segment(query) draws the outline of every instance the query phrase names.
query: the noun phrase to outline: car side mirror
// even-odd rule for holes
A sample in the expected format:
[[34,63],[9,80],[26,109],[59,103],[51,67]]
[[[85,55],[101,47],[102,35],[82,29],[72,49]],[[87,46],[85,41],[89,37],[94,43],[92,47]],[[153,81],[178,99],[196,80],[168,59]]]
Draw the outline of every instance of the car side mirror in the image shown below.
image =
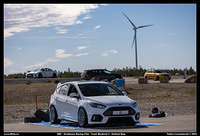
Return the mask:
[[78,98],[78,95],[75,93],[70,93],[69,96],[73,98]]
[[127,95],[126,91],[122,91],[123,94],[126,95]]

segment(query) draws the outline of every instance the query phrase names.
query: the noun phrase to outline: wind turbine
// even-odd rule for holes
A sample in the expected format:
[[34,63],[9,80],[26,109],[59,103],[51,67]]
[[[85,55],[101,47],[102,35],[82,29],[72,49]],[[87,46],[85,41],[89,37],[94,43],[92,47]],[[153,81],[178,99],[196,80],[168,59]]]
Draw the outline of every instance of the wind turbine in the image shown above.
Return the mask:
[[147,25],[141,26],[136,27],[132,21],[130,20],[126,14],[122,12],[123,14],[129,21],[133,27],[134,32],[135,32],[132,44],[131,48],[133,48],[134,40],[135,42],[135,51],[136,65],[136,69],[138,69],[138,65],[137,52],[137,40],[136,35],[137,29],[145,27],[152,26],[152,23],[151,25]]

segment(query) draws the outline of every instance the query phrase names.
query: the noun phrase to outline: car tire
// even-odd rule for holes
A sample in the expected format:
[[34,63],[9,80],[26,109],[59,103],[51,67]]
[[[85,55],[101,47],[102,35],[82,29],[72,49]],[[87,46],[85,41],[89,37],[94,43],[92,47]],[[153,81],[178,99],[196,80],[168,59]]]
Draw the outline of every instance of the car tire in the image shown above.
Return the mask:
[[38,78],[42,78],[43,77],[41,73],[39,73],[38,76]]
[[28,122],[35,123],[43,121],[39,118],[35,117],[25,117],[24,119],[24,123],[30,123]]
[[78,123],[80,127],[84,127],[88,125],[87,115],[86,111],[82,108],[80,108],[78,112]]
[[38,118],[39,118],[44,121],[47,122],[49,122],[49,116],[44,112],[39,109],[33,114]]
[[159,76],[158,75],[155,79],[155,81],[159,80]]
[[51,106],[49,112],[49,119],[52,124],[58,124],[62,121],[60,119],[59,121],[56,110],[54,106]]
[[55,72],[54,74],[53,72],[53,78],[56,78],[57,77]]

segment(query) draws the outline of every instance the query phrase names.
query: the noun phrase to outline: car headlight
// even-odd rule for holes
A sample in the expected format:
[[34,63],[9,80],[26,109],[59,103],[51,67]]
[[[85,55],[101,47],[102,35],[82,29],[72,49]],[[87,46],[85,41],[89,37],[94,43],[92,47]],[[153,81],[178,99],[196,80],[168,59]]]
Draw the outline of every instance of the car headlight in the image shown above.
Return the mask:
[[132,105],[133,107],[137,107],[137,102],[133,102]]
[[90,106],[94,108],[98,108],[103,109],[107,106],[101,104],[95,103],[89,103]]

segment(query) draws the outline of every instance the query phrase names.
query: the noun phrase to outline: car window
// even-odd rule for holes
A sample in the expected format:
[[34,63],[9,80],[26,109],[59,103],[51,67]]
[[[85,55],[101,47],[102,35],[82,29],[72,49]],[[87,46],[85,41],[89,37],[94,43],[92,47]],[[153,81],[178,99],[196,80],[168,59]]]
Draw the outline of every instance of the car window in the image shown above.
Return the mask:
[[69,89],[69,85],[63,85],[58,92],[59,94],[63,95],[67,95],[68,89]]
[[107,84],[80,84],[79,87],[83,95],[87,97],[92,96],[101,96],[116,95],[123,95],[121,91],[115,87],[111,85]]
[[69,90],[67,94],[68,97],[70,94],[70,93],[74,93],[78,94],[78,92],[75,86],[74,85],[70,85]]
[[95,70],[93,70],[90,72],[96,74],[98,72]]
[[105,70],[103,71],[107,74],[111,74],[111,72],[107,70]]
[[33,70],[35,71],[39,71],[41,69],[39,68],[37,69]]

